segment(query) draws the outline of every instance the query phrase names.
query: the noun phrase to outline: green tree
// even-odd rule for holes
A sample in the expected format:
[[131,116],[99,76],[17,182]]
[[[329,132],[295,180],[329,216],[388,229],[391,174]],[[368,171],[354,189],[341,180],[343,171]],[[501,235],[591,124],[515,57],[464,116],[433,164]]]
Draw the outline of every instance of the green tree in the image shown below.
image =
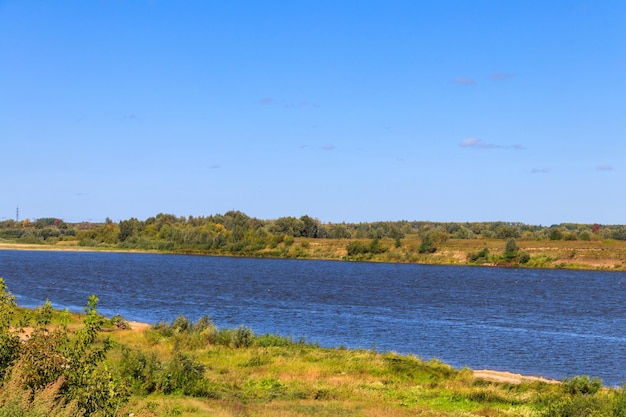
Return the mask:
[[270,227],[270,231],[275,234],[280,235],[285,235],[295,237],[303,236],[302,235],[304,228],[304,222],[301,220],[294,217],[281,217],[275,221],[273,225]]
[[120,242],[123,242],[129,238],[134,236],[137,234],[141,227],[140,221],[134,217],[127,220],[120,221],[119,226],[119,235],[118,235]]
[[425,254],[432,253],[436,252],[437,248],[430,234],[426,234],[422,239],[421,243],[418,250],[420,254]]
[[339,225],[334,225],[330,226],[329,236],[332,238],[339,239],[347,239],[351,238],[351,234],[350,232],[345,225],[341,224],[337,224]]
[[511,238],[510,238],[506,241],[504,251],[504,258],[509,261],[514,259],[517,255],[519,248],[515,239]]
[[418,251],[423,254],[428,253],[432,253],[436,252],[438,248],[448,240],[448,234],[444,230],[437,228],[426,231],[423,235],[421,244]]

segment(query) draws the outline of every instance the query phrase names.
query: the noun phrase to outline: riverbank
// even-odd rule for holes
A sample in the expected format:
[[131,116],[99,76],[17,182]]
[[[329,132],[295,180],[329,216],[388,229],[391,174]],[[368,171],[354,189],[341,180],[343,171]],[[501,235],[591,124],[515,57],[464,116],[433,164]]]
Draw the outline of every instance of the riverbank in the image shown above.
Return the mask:
[[[115,377],[106,389],[130,394],[124,403],[116,403],[117,415],[158,416],[162,415],[195,416],[213,415],[220,416],[315,416],[322,415],[363,416],[477,416],[504,417],[514,415],[545,417],[546,403],[563,395],[560,384],[540,378],[487,370],[454,369],[436,360],[425,361],[413,356],[398,355],[392,352],[381,353],[367,350],[331,349],[301,343],[275,335],[256,335],[244,329],[217,329],[209,322],[178,321],[153,327],[145,323],[132,322],[122,328],[108,327],[94,343],[94,349],[105,336],[114,342],[103,365]],[[77,320],[85,315],[72,315],[72,333],[81,331]],[[0,412],[6,397],[0,387]],[[99,388],[95,386],[91,390],[95,395]]]
[[[27,356],[16,362],[22,367],[27,365],[29,348],[47,346],[32,365],[46,367],[48,359],[57,363],[60,355],[71,353],[77,342],[91,360],[103,361],[91,377],[106,378],[88,388],[93,398],[106,399],[106,392],[116,394],[105,402],[116,410],[113,415],[132,415],[148,417],[165,415],[188,416],[305,416],[332,415],[353,416],[508,417],[512,416],[541,417],[570,417],[568,403],[592,412],[581,416],[622,416],[611,411],[626,399],[623,389],[606,388],[587,378],[573,378],[571,382],[560,383],[543,378],[489,370],[456,369],[436,359],[423,360],[415,356],[364,349],[326,348],[272,334],[256,335],[249,328],[219,329],[209,319],[201,319],[194,323],[182,318],[155,326],[139,322],[120,323],[120,319],[99,321],[91,314],[72,314],[68,317],[54,309],[44,332],[34,331],[21,342]],[[0,415],[4,407],[14,407],[19,397],[21,406],[32,407],[23,398],[32,398],[40,407],[42,396],[54,399],[45,415],[73,415],[63,403],[65,394],[55,385],[27,396],[16,390],[15,382],[10,377],[0,384]],[[34,310],[18,309],[13,316],[15,323],[23,323],[25,319],[33,321],[37,314]],[[67,337],[55,337],[54,327],[69,322]],[[92,338],[84,329],[100,329],[99,337]],[[90,355],[108,345],[106,357]],[[30,415],[28,408],[22,415]]]
[[[61,241],[51,244],[36,244],[0,242],[0,250],[35,250],[97,252],[160,253],[189,254],[211,256],[262,257],[273,258],[358,261],[436,265],[499,266],[508,267],[618,271],[626,271],[626,241],[606,240],[577,241],[517,240],[519,252],[528,254],[528,261],[522,264],[501,259],[504,252],[504,241],[496,239],[449,239],[433,253],[420,254],[418,249],[421,241],[415,238],[408,238],[404,240],[401,247],[395,247],[394,241],[382,239],[381,244],[387,249],[383,252],[376,254],[369,253],[350,257],[346,248],[349,243],[360,241],[356,239],[318,239],[296,238],[293,244],[280,250],[265,249],[252,252],[227,252],[191,250],[165,251],[119,248],[115,246],[81,246],[75,241]],[[472,261],[474,256],[482,251],[490,255],[486,258]]]

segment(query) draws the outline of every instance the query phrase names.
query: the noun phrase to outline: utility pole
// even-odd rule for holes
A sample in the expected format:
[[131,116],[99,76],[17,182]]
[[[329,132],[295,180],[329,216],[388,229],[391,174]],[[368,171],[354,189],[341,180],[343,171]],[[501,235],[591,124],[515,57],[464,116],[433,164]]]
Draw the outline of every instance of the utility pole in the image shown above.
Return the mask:
[[19,222],[19,206],[17,206],[16,211],[16,222]]

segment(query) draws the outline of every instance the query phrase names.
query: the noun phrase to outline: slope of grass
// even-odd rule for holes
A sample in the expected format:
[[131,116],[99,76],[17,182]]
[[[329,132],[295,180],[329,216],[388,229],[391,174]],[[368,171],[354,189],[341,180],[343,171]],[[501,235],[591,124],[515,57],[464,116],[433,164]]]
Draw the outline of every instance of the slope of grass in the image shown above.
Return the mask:
[[[365,246],[371,245],[371,240],[363,239],[327,239],[295,238],[292,244],[287,245],[282,243],[273,248],[265,247],[252,252],[236,253],[201,251],[185,251],[183,252],[208,255],[227,255],[300,259],[315,259],[424,264],[500,266],[511,266],[531,268],[557,268],[599,270],[626,270],[626,241],[608,240],[575,240],[571,241],[555,240],[518,239],[519,254],[526,253],[529,259],[522,264],[519,256],[509,260],[503,259],[505,243],[502,239],[450,239],[438,244],[435,253],[420,253],[419,249],[422,241],[417,235],[410,235],[401,240],[399,247],[393,239],[381,239],[379,243],[381,250],[377,253],[367,252],[350,255],[348,249],[349,245],[358,242]],[[123,250],[115,247],[88,247],[80,246],[74,241],[62,241],[55,244],[36,244],[0,243],[0,248],[10,249],[81,250],[95,250],[118,251]],[[486,249],[488,250],[488,256],[473,262],[470,256]]]
[[[126,323],[118,318],[107,320],[96,315],[92,307],[83,315],[52,311],[46,306],[35,311],[14,308],[11,312],[11,327],[2,329],[1,342],[17,332],[23,337],[23,346],[43,346],[33,358],[33,350],[20,351],[0,387],[0,416],[38,415],[153,416],[435,416],[441,417],[568,416],[626,416],[626,395],[622,389],[602,388],[600,381],[582,377],[559,383],[533,378],[517,378],[508,376],[492,379],[487,372],[475,373],[469,369],[455,369],[439,361],[370,350],[329,349],[275,335],[255,335],[249,328],[219,329],[206,317],[193,324],[181,316],[173,322],[150,326]],[[36,387],[24,376],[37,365],[40,374],[58,361],[59,357],[73,357],[82,363],[81,377],[68,384],[66,373],[74,366],[72,360],[57,368],[60,378],[52,378],[45,385]],[[84,351],[85,361],[68,350],[67,346]],[[100,331],[95,339],[89,339],[89,329]],[[11,308],[10,296],[1,305]],[[24,333],[17,330],[30,322]],[[84,407],[93,400],[93,408]]]

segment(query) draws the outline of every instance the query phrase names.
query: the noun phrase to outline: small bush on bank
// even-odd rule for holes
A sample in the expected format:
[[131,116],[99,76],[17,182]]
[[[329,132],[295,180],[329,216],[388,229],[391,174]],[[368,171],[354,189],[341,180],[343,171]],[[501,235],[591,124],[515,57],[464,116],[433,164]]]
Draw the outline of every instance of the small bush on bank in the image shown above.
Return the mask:
[[477,252],[472,252],[467,254],[467,260],[472,263],[483,263],[488,262],[489,254],[489,249],[486,247],[481,250]]
[[564,387],[566,391],[570,394],[574,395],[578,394],[587,395],[592,395],[597,393],[602,387],[602,379],[595,377],[591,378],[586,375],[582,375],[564,379]]

